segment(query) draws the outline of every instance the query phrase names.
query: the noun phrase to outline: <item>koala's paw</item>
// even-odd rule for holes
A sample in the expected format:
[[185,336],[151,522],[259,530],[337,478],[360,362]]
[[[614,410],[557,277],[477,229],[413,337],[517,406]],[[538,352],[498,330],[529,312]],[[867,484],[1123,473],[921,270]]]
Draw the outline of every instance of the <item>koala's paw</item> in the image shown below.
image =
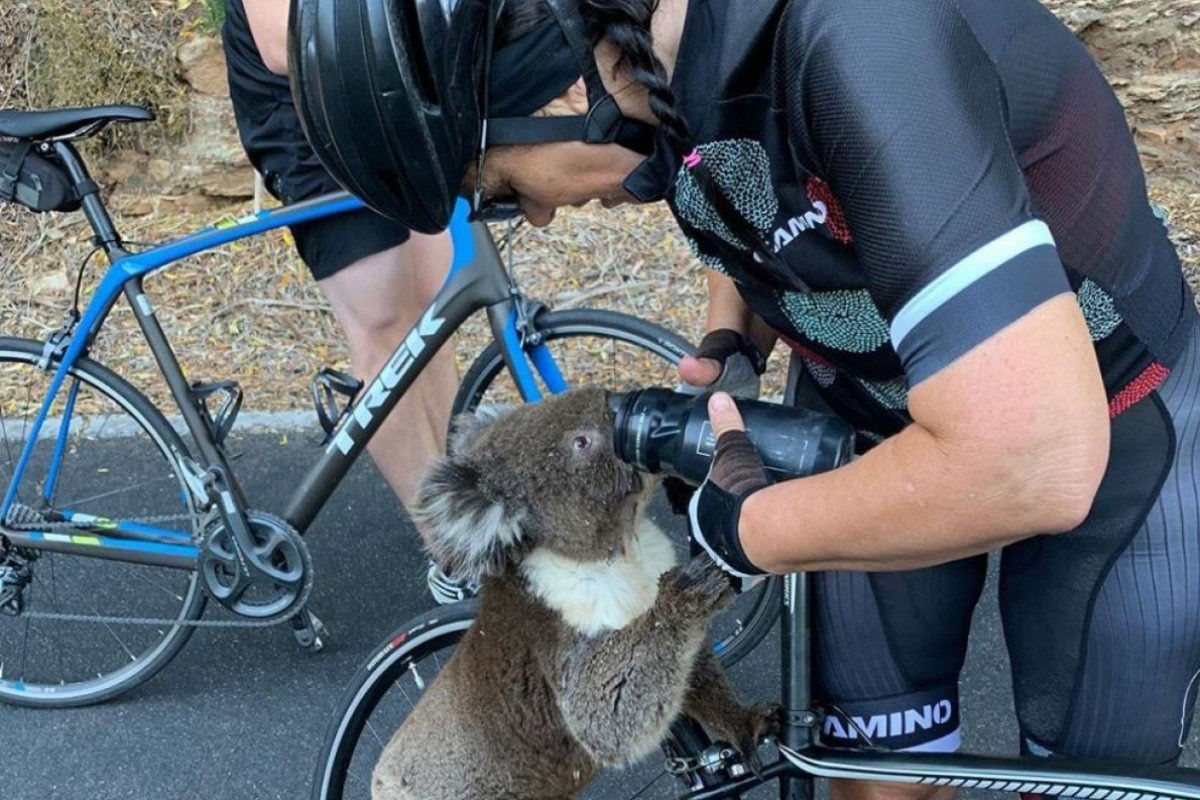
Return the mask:
[[731,743],[741,757],[744,764],[755,776],[762,777],[762,763],[758,749],[769,737],[777,735],[779,729],[780,711],[779,706],[762,703],[756,703],[743,709],[741,713],[718,728],[717,733],[720,739]]
[[742,734],[737,741],[736,745],[751,772],[760,778],[762,774],[762,763],[758,753],[758,746],[768,738],[776,736],[779,731],[781,710],[779,706],[765,703],[756,703],[747,708],[742,728]]
[[678,605],[680,610],[688,615],[706,620],[734,598],[734,591],[726,575],[711,560],[707,555],[701,554],[691,559],[688,563],[669,572],[663,577],[668,580],[667,590]]

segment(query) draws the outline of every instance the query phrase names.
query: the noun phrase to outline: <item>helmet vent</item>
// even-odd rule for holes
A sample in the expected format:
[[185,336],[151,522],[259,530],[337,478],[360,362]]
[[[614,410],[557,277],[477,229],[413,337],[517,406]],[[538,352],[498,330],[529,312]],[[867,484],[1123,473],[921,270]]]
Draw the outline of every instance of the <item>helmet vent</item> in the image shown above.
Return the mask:
[[[436,84],[430,66],[429,55],[424,44],[417,4],[408,0],[393,0],[389,5],[392,13],[388,15],[393,31],[392,41],[405,43],[405,51],[397,52],[396,56],[410,77],[423,103],[427,106],[437,106],[440,102]],[[398,25],[401,29],[396,31]]]

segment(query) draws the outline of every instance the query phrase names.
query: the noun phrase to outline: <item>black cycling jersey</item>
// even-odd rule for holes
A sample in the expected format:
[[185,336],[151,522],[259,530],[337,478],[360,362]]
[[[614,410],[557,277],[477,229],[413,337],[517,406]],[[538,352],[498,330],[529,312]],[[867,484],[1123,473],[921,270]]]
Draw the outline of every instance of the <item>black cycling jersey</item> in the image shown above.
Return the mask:
[[691,0],[673,81],[680,108],[693,127],[699,155],[733,207],[762,236],[762,253],[785,264],[782,276],[745,244],[661,137],[658,150],[625,183],[641,200],[665,196],[701,261],[732,276],[748,304],[803,354],[810,371],[835,407],[863,430],[888,436],[908,424],[906,391],[1051,296],[1074,290],[1094,339],[1114,415],[1159,385],[1178,357],[1196,318],[1193,300],[1164,226],[1149,204],[1138,156],[1120,105],[1086,50],[1052,14],[1032,0]]

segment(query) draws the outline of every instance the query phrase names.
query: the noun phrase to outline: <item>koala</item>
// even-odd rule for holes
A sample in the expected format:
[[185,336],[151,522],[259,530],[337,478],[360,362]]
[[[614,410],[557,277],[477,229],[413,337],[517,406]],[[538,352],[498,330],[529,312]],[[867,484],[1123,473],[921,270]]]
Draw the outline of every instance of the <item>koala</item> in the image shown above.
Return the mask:
[[480,612],[451,657],[386,746],[371,776],[373,800],[565,800],[577,796],[600,770],[630,764],[652,753],[683,711],[700,721],[713,737],[739,747],[751,763],[757,743],[771,725],[767,706],[742,707],[705,641],[709,620],[731,597],[728,580],[704,557],[676,567],[674,548],[666,535],[644,516],[651,480],[617,458],[613,446],[613,420],[602,389],[582,389],[490,419],[458,418],[449,454],[435,463],[421,483],[414,514],[424,529],[431,556],[456,576],[482,582]]

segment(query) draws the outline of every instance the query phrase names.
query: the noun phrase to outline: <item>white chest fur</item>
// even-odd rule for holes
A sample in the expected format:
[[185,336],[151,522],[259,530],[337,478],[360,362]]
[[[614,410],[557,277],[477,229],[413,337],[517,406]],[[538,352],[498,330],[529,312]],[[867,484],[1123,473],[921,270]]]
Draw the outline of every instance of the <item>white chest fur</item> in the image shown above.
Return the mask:
[[561,615],[565,622],[583,634],[590,636],[606,630],[622,628],[651,608],[657,596],[659,576],[675,565],[675,550],[669,538],[649,519],[641,518],[637,531],[623,557],[611,560],[580,562],[543,550],[536,550],[528,555],[520,567],[530,588],[540,599]]

